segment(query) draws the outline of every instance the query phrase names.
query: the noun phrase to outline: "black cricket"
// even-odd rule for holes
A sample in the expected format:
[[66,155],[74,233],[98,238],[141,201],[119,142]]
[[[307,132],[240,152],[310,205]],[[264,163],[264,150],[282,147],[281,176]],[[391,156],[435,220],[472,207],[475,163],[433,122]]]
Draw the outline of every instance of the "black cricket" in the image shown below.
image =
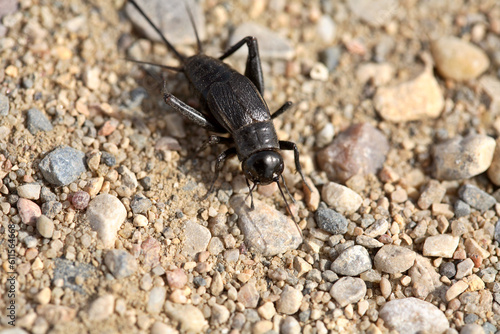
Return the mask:
[[[196,124],[210,131],[221,134],[229,134],[230,138],[211,135],[201,148],[220,143],[232,145],[217,157],[214,177],[205,198],[212,192],[224,161],[236,154],[242,163],[242,168],[250,190],[251,204],[253,210],[253,191],[257,185],[265,185],[276,182],[289,212],[293,216],[279,182],[280,177],[288,193],[283,175],[284,163],[279,150],[293,150],[296,168],[306,185],[310,189],[303,175],[299,161],[299,150],[294,142],[279,140],[272,120],[290,108],[293,103],[289,101],[271,115],[268,106],[263,98],[264,88],[263,76],[256,37],[246,37],[231,47],[220,58],[213,58],[202,53],[201,45],[191,12],[187,9],[197,39],[198,53],[190,57],[180,54],[134,0],[128,0],[158,33],[169,50],[173,52],[183,65],[176,67],[157,65],[175,71],[183,72],[198,95],[204,112],[194,109],[167,91],[165,84],[162,92],[165,103]],[[245,44],[249,51],[244,76],[222,61]],[[254,186],[250,188],[249,180]]]

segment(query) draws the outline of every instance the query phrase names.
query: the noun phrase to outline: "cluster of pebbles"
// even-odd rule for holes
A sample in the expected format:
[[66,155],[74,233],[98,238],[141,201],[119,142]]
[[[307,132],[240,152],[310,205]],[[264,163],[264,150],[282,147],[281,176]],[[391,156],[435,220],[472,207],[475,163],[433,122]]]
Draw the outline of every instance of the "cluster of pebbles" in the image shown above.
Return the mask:
[[[306,187],[294,170],[293,154],[284,153],[286,181],[295,201],[290,207],[299,224],[292,222],[276,185],[260,186],[254,196],[255,210],[249,208],[248,188],[236,159],[227,161],[214,194],[202,200],[211,179],[215,149],[192,155],[207,134],[183,120],[162,103],[155,69],[122,60],[126,57],[176,66],[173,56],[125,1],[94,3],[67,1],[59,3],[7,0],[0,5],[0,216],[2,235],[7,235],[10,223],[16,225],[15,264],[9,263],[7,237],[0,244],[2,269],[0,309],[4,312],[11,301],[6,292],[8,272],[16,272],[16,328],[2,315],[0,333],[118,332],[131,333],[321,333],[351,332],[382,333],[497,333],[500,326],[500,190],[500,84],[500,8],[497,1],[404,4],[395,0],[354,0],[315,3],[275,0],[244,1],[232,4],[210,0],[201,3],[187,0],[207,53],[214,55],[249,34],[258,37],[266,82],[265,97],[273,111],[289,99],[296,101],[295,110],[275,121],[280,139],[298,142],[302,165],[311,188]],[[175,1],[160,1],[143,6],[154,20],[162,20],[161,29],[183,53],[192,54],[194,39],[186,10]],[[168,73],[167,88],[196,107],[182,76]],[[244,70],[245,52],[227,60],[236,67]]]

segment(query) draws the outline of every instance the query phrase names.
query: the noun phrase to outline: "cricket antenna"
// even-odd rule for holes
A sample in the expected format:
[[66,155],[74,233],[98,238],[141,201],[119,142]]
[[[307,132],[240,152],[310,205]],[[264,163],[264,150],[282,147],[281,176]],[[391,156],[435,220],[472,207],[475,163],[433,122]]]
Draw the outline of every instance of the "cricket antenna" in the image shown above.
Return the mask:
[[197,29],[192,13],[187,3],[188,2],[184,2],[192,27],[194,31],[197,42],[198,53],[201,53],[202,51],[202,46]]
[[166,38],[161,31],[151,20],[145,13],[142,9],[135,1],[136,0],[128,0],[139,12],[146,20],[159,35],[170,51],[171,50],[182,62],[184,61],[186,57],[176,50],[176,49]]

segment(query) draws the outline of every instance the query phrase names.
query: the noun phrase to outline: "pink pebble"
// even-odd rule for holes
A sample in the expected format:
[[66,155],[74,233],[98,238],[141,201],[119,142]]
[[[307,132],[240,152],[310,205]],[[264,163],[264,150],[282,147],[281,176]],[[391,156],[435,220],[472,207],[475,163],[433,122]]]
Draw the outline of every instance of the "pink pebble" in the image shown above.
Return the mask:
[[19,212],[19,214],[22,220],[22,222],[28,225],[35,225],[38,217],[40,217],[42,213],[40,207],[35,203],[34,202],[24,198],[20,198],[17,203],[17,208]]
[[87,192],[83,191],[78,191],[73,194],[71,201],[76,210],[82,210],[86,209],[88,205],[90,200],[90,196]]

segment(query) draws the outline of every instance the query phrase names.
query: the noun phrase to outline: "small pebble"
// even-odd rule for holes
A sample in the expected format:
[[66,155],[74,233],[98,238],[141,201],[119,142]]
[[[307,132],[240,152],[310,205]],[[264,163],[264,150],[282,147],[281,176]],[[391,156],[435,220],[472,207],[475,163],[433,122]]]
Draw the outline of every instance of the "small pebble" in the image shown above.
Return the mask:
[[193,259],[197,253],[201,252],[206,250],[211,238],[211,234],[209,229],[195,222],[195,221],[190,220],[185,223],[184,229],[185,241],[182,247],[182,252]]
[[426,238],[424,243],[423,250],[423,255],[428,256],[448,258],[452,258],[454,253],[458,246],[459,241],[459,237],[456,237],[450,234],[439,234],[441,235],[431,236]]
[[367,0],[349,0],[347,4],[349,8],[354,15],[362,20],[366,23],[373,27],[379,27],[384,25],[391,20],[392,16],[396,13],[398,5],[397,0],[377,0],[373,1]]
[[356,276],[363,272],[372,268],[372,263],[368,251],[363,247],[359,245],[355,245],[346,249],[333,261],[331,266],[331,270],[338,274],[342,275],[351,276]]
[[49,303],[51,298],[52,292],[50,288],[48,287],[44,287],[35,297],[35,301],[40,304],[43,305],[45,305]]
[[[253,36],[258,40],[259,52],[261,59],[281,59],[288,60],[292,59],[295,54],[295,51],[291,42],[277,33],[265,27],[252,22],[246,22],[237,26],[230,38],[228,43],[229,47],[235,44],[247,36]],[[233,54],[239,57],[247,57],[247,51],[241,48]]]
[[43,215],[47,216],[47,217],[52,219],[53,218],[59,213],[62,211],[63,207],[62,203],[55,201],[48,201],[50,202],[43,203],[41,208]]
[[41,131],[45,132],[53,130],[53,127],[46,115],[36,108],[32,108],[27,111],[27,128],[30,132],[30,133],[34,135]]
[[63,146],[52,151],[39,163],[39,167],[44,177],[48,182],[57,186],[62,186],[67,185],[77,180],[82,173],[86,171],[85,162],[85,154],[82,152],[67,146]]
[[333,46],[327,48],[320,53],[320,59],[326,66],[330,73],[331,72],[337,67],[342,53],[342,48],[338,46]]
[[9,98],[3,94],[0,94],[0,116],[7,116],[9,113],[10,107],[9,102]]
[[324,64],[320,63],[315,63],[310,72],[310,75],[311,79],[321,81],[327,81],[328,79],[329,74],[328,69]]
[[471,208],[468,204],[463,201],[458,199],[455,203],[454,206],[454,213],[457,218],[468,216],[471,212]]
[[496,204],[495,198],[484,191],[473,185],[469,184],[466,184],[459,188],[458,193],[459,197],[466,203],[480,211],[485,211],[489,209]]
[[162,286],[158,286],[160,287],[153,287],[149,293],[148,302],[146,308],[147,313],[156,314],[160,313],[162,309],[166,299],[166,288]]
[[49,218],[44,215],[40,215],[42,216],[39,216],[36,223],[37,231],[45,238],[52,238],[54,231],[55,226],[53,221]]
[[332,234],[345,234],[347,231],[348,223],[345,217],[331,209],[325,208],[319,208],[315,213],[315,221],[319,228]]
[[362,279],[358,278],[350,277],[343,277],[334,283],[329,293],[342,308],[352,303],[356,303],[362,299],[366,294],[367,289],[365,283]]
[[383,133],[378,130],[368,123],[354,124],[346,130],[338,134],[331,144],[320,151],[317,155],[317,159],[320,169],[326,172],[329,179],[333,181],[344,182],[353,176],[359,174],[363,175],[370,174],[376,174],[378,170],[382,167],[389,149],[389,144]]
[[138,265],[136,260],[131,254],[124,250],[114,249],[107,252],[104,259],[104,262],[108,268],[115,278],[119,279],[127,277],[134,274],[138,270]]
[[77,191],[72,195],[71,200],[72,203],[75,209],[80,210],[85,210],[88,206],[90,199],[90,194],[84,191]]
[[466,290],[469,286],[465,281],[461,280],[460,280],[455,283],[446,291],[445,298],[448,302],[456,298],[457,297]]
[[389,222],[385,219],[379,219],[365,230],[365,233],[368,237],[375,238],[383,235],[389,230],[390,226]]
[[91,303],[89,307],[88,314],[89,320],[94,321],[101,321],[109,318],[114,312],[115,298],[112,294],[108,294],[98,298]]
[[418,202],[418,206],[423,210],[427,210],[432,204],[436,203],[440,203],[444,196],[446,192],[446,188],[442,186],[440,182],[435,180],[430,180],[424,187],[420,195]]
[[371,249],[372,248],[379,248],[383,246],[384,244],[381,242],[375,239],[365,235],[358,235],[356,238],[356,244],[363,246],[363,247]]
[[455,266],[453,262],[443,262],[440,267],[440,274],[449,278],[450,279],[452,279],[455,275],[457,271]]
[[300,324],[294,317],[291,316],[287,317],[281,322],[280,327],[280,333],[283,334],[298,334],[302,333]]
[[438,71],[444,78],[460,81],[468,80],[476,78],[488,68],[490,63],[486,53],[481,49],[469,42],[453,36],[442,37],[432,42],[430,46],[431,52]]
[[237,300],[243,304],[246,308],[256,308],[258,304],[260,297],[259,293],[256,288],[254,283],[253,282],[249,282],[242,286],[239,290],[237,296]]
[[211,319],[211,323],[215,325],[220,325],[226,323],[229,319],[231,315],[229,311],[226,306],[216,304],[214,305],[213,305],[211,309],[212,311]]
[[281,293],[280,297],[276,303],[276,308],[278,312],[289,315],[295,314],[299,309],[301,305],[303,297],[302,292],[288,285],[286,285],[283,289],[282,293]]
[[325,44],[332,44],[336,36],[336,25],[332,18],[328,15],[322,15],[317,24],[317,30],[318,34],[322,40]]
[[443,333],[449,326],[448,320],[443,312],[431,303],[416,298],[410,297],[411,298],[398,299],[387,302],[381,309],[379,314],[380,318],[384,320],[384,324],[387,328],[395,330],[400,333],[411,333],[424,332]]
[[[333,182],[329,182],[323,186],[322,193],[322,198],[328,205],[332,207],[337,211],[341,213],[351,213],[356,212],[361,205],[363,201],[362,197],[354,191],[347,187]],[[336,218],[338,221],[338,215]],[[341,224],[343,222],[338,222]]]
[[467,258],[456,265],[456,273],[455,278],[457,279],[461,279],[467,276],[472,274],[472,270],[474,267],[474,262],[469,258]]
[[40,207],[35,203],[27,199],[23,198],[19,198],[17,202],[17,209],[23,223],[29,225],[35,225],[38,218],[42,213]]
[[460,334],[485,334],[485,332],[483,328],[480,325],[476,324],[469,323],[462,327],[460,331]]
[[96,197],[90,202],[86,212],[88,219],[93,230],[97,231],[98,238],[102,241],[105,247],[109,248],[113,247],[117,236],[117,232],[126,218],[127,214],[126,208],[117,197],[107,194],[101,194]]
[[380,289],[383,297],[387,299],[390,295],[392,291],[392,289],[391,284],[387,278],[383,277],[382,276],[380,283]]
[[284,253],[288,250],[297,248],[302,242],[302,237],[296,224],[289,218],[271,206],[266,204],[258,199],[254,199],[255,210],[251,210],[249,206],[245,201],[245,195],[238,195],[231,198],[230,205],[239,217],[238,224],[245,238],[245,244],[254,252],[260,253],[265,256],[272,256]]
[[184,270],[183,270],[179,268],[171,271],[167,271],[166,273],[166,277],[168,285],[173,289],[182,289],[187,283],[187,276]]
[[433,165],[435,177],[440,180],[454,180],[467,179],[482,173],[486,171],[491,164],[496,144],[494,139],[485,135],[471,134],[465,137],[457,136],[442,143],[435,145],[433,151]]
[[40,197],[41,188],[40,184],[34,183],[30,183],[28,184],[24,184],[17,187],[17,192],[20,197],[25,198],[31,200],[38,200]]
[[375,267],[379,270],[391,274],[401,273],[406,271],[413,266],[416,257],[416,253],[410,249],[401,246],[391,245],[385,245],[379,250],[375,256],[374,261]]
[[131,209],[134,214],[146,213],[152,205],[152,204],[151,200],[147,198],[140,195],[135,195],[130,204]]
[[158,321],[157,321],[152,325],[151,329],[150,334],[178,334],[179,332],[173,327],[162,322]]

